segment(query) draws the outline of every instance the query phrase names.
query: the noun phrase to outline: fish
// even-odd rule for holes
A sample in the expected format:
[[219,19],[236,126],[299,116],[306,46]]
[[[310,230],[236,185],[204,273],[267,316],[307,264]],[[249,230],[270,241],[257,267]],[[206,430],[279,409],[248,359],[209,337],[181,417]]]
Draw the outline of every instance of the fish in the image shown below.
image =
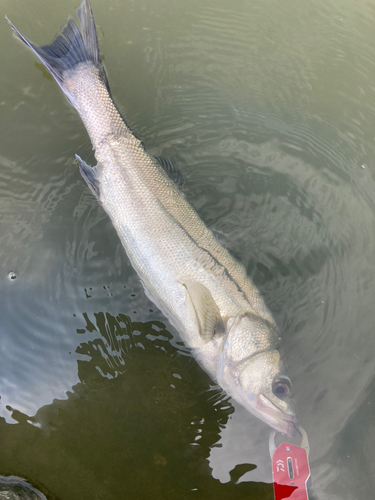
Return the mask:
[[259,291],[247,275],[245,267],[220,244],[187,200],[182,188],[184,179],[175,161],[154,157],[147,152],[142,143],[130,130],[114,102],[100,53],[94,18],[89,0],[83,0],[76,9],[80,27],[71,16],[49,45],[39,46],[30,41],[7,19],[16,36],[33,51],[49,71],[83,121],[92,144],[97,164],[91,167],[76,154],[80,172],[91,191],[111,219],[131,264],[142,282],[146,295],[161,311],[177,331],[200,365],[219,386],[251,413],[281,433],[292,437],[298,427],[292,386],[280,352],[278,328]]

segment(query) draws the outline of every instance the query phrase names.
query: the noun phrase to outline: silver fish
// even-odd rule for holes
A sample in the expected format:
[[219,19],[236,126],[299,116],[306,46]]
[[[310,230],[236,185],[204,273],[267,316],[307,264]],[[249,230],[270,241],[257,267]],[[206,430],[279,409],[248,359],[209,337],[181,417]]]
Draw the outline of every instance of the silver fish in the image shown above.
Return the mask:
[[91,167],[76,155],[81,173],[91,190],[111,219],[126,252],[143,285],[147,295],[165,315],[191,349],[199,363],[228,394],[255,415],[282,433],[293,435],[297,426],[290,381],[284,374],[284,368],[277,346],[277,327],[258,290],[247,276],[243,265],[238,262],[218,242],[186,199],[181,189],[182,177],[175,163],[148,155],[141,143],[130,131],[113,102],[100,54],[92,10],[88,0],[83,0],[77,9],[81,31],[71,16],[49,46],[37,46],[24,37],[8,19],[14,33],[35,53],[48,69],[83,120],[95,151],[97,166]]

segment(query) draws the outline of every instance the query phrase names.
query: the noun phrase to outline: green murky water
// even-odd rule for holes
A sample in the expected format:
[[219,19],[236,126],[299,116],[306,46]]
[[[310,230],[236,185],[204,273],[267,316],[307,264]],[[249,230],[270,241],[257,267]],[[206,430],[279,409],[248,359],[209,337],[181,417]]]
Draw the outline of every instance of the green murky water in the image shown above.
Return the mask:
[[[114,97],[133,130],[153,154],[176,157],[185,178],[186,196],[221,242],[243,261],[280,326],[286,359],[294,386],[301,423],[310,437],[313,500],[372,499],[375,485],[374,449],[375,255],[375,0],[356,2],[334,0],[310,2],[265,0],[243,1],[92,0],[101,48]],[[50,499],[273,499],[267,426],[230,402],[191,358],[176,333],[146,297],[106,215],[89,192],[73,161],[75,152],[92,163],[91,145],[80,119],[35,58],[13,38],[5,20],[1,27],[0,118],[0,475],[24,477]],[[0,11],[37,44],[49,42],[79,0],[0,0]]]

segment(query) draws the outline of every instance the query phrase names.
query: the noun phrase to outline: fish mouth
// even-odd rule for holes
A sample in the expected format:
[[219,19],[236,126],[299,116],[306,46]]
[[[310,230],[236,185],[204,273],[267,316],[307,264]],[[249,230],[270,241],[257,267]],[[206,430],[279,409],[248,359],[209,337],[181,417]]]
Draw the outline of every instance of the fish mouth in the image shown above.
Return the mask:
[[257,398],[256,403],[256,409],[259,414],[261,419],[263,420],[275,429],[283,434],[285,434],[289,437],[294,437],[298,428],[297,419],[294,415],[290,415],[286,414],[281,410],[268,398],[264,394],[260,394]]

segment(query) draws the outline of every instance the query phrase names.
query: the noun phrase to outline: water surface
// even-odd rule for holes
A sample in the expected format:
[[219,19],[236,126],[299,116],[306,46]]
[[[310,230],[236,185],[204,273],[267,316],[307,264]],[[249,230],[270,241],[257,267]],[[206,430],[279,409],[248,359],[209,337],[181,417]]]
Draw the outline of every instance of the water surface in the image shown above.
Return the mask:
[[[375,485],[374,432],[375,211],[375,85],[374,46],[375,0],[362,3],[335,0],[308,2],[266,0],[242,1],[92,0],[99,38],[113,95],[133,130],[152,154],[176,158],[184,175],[186,196],[218,238],[243,262],[279,324],[285,356],[293,382],[300,420],[311,441],[312,499],[372,499]],[[73,161],[75,152],[91,164],[94,160],[89,139],[79,118],[39,62],[13,37],[5,22],[0,32],[1,47],[0,100],[0,318],[0,474],[23,477],[51,499],[188,498],[273,499],[268,441],[269,428],[228,399],[192,359],[172,327],[148,299],[119,242],[112,225],[85,185]],[[77,0],[0,0],[0,11],[36,43],[48,43],[77,4]]]

